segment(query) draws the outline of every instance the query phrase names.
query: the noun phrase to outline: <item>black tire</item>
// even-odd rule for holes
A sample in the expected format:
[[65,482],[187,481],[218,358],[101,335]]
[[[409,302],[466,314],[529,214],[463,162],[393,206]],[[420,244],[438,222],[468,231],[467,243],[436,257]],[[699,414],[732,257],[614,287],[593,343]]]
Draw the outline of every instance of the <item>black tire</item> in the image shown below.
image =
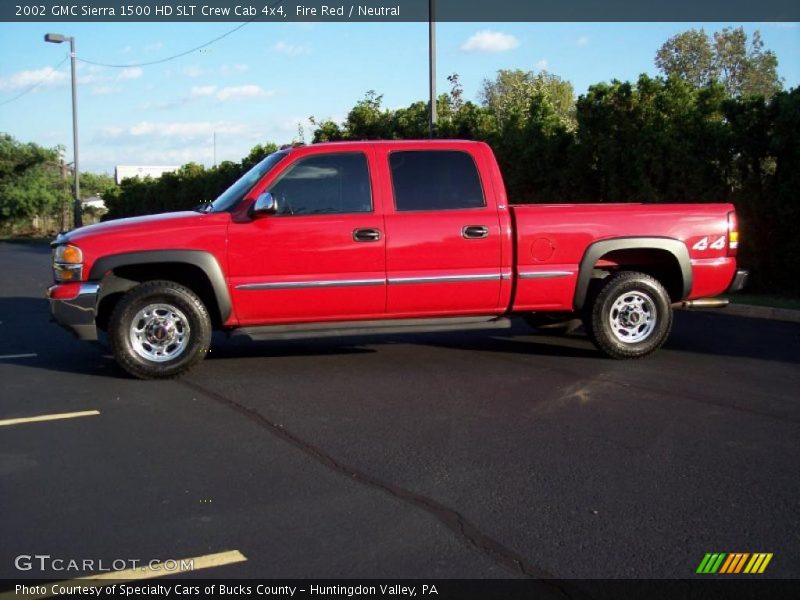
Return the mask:
[[[108,336],[110,348],[118,364],[133,376],[142,379],[169,378],[182,374],[204,358],[209,349],[212,332],[211,320],[206,307],[197,295],[188,288],[171,281],[149,281],[136,286],[123,296],[114,308],[109,321]],[[137,331],[132,330],[136,319]]]
[[670,297],[659,281],[645,273],[626,271],[607,277],[589,305],[584,320],[585,328],[589,337],[598,349],[608,356],[617,359],[633,359],[645,357],[660,348],[667,339],[672,327],[673,315]]

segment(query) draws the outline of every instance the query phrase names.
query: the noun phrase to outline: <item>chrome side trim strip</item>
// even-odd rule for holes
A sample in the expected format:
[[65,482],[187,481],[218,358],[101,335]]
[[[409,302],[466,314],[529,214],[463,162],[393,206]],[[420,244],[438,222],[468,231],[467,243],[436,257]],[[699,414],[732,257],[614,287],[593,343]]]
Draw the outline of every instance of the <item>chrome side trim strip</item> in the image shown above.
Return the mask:
[[387,283],[394,285],[428,283],[468,282],[475,281],[497,281],[505,278],[500,274],[479,274],[477,275],[452,275],[409,277],[396,277],[385,279],[322,280],[312,281],[296,281],[241,284],[237,285],[236,289],[246,290],[289,289],[362,286],[383,285]]
[[383,279],[374,279],[331,280],[303,281],[269,282],[261,283],[241,284],[236,286],[236,289],[247,290],[286,289],[320,288],[325,287],[343,287],[384,285],[386,281]]
[[498,274],[459,275],[426,276],[414,277],[394,277],[388,279],[388,284],[394,285],[428,283],[462,282],[500,280],[502,275]]
[[518,276],[522,279],[556,278],[565,277],[573,275],[575,273],[568,271],[531,271],[529,272],[520,272]]

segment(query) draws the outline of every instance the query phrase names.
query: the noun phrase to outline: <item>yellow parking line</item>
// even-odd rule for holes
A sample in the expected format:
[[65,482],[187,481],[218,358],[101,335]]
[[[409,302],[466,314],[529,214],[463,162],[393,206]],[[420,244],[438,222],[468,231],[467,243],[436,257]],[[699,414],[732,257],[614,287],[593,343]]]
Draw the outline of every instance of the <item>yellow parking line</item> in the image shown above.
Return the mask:
[[125,582],[169,576],[246,561],[248,560],[239,550],[233,550],[188,558],[165,560],[167,561],[149,563],[145,566],[133,569],[115,571],[44,584],[47,593],[43,595],[37,595],[17,594],[14,590],[0,594],[0,600],[15,598],[43,599],[60,595],[59,588],[75,586],[78,581],[82,587],[98,588],[110,585],[114,582]]
[[66,413],[62,413],[29,417],[0,420],[0,426],[8,426],[29,423],[50,421],[98,415],[101,413],[96,410],[89,410],[85,411]]

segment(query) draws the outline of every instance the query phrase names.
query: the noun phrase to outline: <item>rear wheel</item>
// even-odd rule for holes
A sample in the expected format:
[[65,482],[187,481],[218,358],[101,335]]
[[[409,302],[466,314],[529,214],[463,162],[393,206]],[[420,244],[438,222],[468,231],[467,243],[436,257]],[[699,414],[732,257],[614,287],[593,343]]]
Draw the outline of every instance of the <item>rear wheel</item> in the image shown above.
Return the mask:
[[167,281],[151,281],[139,285],[128,292],[116,305],[109,321],[109,343],[115,359],[131,375],[142,379],[174,377],[184,372],[204,358],[210,345],[212,328],[208,311],[200,299],[189,289],[176,283]]
[[670,297],[659,281],[647,274],[636,272],[621,272],[606,279],[588,309],[585,319],[585,327],[594,344],[606,355],[619,359],[644,357],[658,349],[665,343],[672,326],[672,310]]

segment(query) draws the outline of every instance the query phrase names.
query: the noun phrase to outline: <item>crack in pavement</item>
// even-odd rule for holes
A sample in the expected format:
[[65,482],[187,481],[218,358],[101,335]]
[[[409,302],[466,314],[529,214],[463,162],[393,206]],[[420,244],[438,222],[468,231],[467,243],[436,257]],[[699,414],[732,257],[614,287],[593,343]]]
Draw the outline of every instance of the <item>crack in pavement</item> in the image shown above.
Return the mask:
[[363,485],[379,491],[425,512],[437,519],[466,544],[516,575],[535,580],[542,587],[536,591],[554,593],[559,598],[589,598],[586,594],[565,581],[557,579],[547,571],[529,563],[520,555],[484,533],[457,511],[435,500],[394,484],[383,481],[365,472],[342,463],[321,449],[268,418],[255,409],[240,403],[220,393],[185,379],[175,381],[195,392],[220,403],[247,417],[327,468]]

